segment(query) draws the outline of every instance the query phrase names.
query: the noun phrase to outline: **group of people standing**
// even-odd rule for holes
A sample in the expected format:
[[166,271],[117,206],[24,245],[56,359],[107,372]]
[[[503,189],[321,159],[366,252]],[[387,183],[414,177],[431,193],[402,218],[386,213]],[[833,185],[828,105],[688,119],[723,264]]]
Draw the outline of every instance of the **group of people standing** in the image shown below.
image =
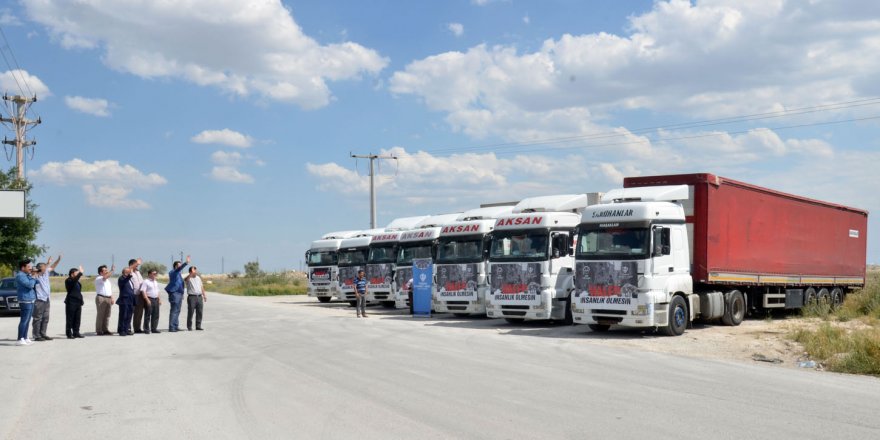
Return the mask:
[[[109,328],[111,311],[114,304],[119,307],[116,333],[120,336],[129,336],[137,333],[158,334],[161,300],[156,270],[150,268],[145,279],[140,271],[142,259],[130,259],[117,279],[118,297],[114,297],[111,278],[115,271],[115,265],[98,267],[98,275],[95,279],[96,296],[95,301],[97,311],[95,329],[96,336],[113,335]],[[31,260],[22,260],[15,276],[21,315],[18,331],[18,345],[30,345],[34,341],[48,341],[54,339],[47,334],[50,305],[50,282],[49,275],[57,266],[61,259],[61,255],[53,262],[51,256],[46,263],[38,263],[34,269]],[[181,276],[191,261],[188,255],[185,262],[175,261],[165,288],[170,304],[168,332],[179,332],[179,318],[185,293],[187,297],[187,330],[193,330],[192,321],[195,314],[195,330],[202,330],[203,307],[208,298],[196,266],[189,267],[186,277]],[[64,301],[66,318],[65,332],[68,339],[84,338],[80,331],[82,306],[84,302],[80,280],[83,275],[83,267],[70,269],[65,284],[67,295]],[[28,330],[33,319],[33,341],[28,338]]]

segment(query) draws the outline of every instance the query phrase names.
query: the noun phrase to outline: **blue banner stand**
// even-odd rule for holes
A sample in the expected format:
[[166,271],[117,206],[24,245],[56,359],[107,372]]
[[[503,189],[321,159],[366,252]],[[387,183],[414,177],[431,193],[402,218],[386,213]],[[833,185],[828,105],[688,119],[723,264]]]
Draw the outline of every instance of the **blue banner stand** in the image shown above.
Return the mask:
[[413,317],[431,317],[433,276],[433,267],[431,259],[413,259]]

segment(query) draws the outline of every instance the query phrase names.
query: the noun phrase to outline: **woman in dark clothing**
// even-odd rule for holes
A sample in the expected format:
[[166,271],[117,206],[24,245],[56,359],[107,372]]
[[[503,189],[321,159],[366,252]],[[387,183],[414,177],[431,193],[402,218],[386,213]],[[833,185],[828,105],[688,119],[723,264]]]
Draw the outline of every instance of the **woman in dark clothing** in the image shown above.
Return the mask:
[[65,284],[67,295],[65,299],[66,323],[66,334],[68,339],[79,338],[85,338],[80,332],[81,311],[84,301],[82,296],[80,279],[83,274],[83,269],[81,265],[78,269],[74,268],[69,270],[69,277],[65,280]]

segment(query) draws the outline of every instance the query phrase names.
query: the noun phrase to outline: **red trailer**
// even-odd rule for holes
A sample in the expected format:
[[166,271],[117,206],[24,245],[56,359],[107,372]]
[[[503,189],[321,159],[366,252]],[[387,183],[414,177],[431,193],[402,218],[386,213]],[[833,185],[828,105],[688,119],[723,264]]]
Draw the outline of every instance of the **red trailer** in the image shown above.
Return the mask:
[[763,295],[763,302],[751,304],[752,308],[758,307],[773,308],[780,307],[795,308],[813,299],[841,302],[844,290],[865,284],[868,211],[789,194],[710,174],[689,174],[624,178],[624,188],[676,185],[688,185],[691,199],[683,205],[691,243],[691,273],[695,286],[742,286]]

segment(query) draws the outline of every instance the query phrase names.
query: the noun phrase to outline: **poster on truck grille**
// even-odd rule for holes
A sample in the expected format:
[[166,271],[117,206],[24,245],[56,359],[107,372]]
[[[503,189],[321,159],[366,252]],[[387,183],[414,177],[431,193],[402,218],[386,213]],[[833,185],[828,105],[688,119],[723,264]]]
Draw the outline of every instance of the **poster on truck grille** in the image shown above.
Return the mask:
[[438,299],[442,301],[447,300],[477,300],[477,291],[478,269],[477,264],[445,264],[436,266],[437,278]]
[[317,283],[329,283],[331,278],[330,273],[330,268],[315,268],[311,269],[311,273],[310,278],[312,282]]
[[637,269],[637,263],[630,261],[608,261],[606,262],[577,262],[575,266],[575,294],[580,304],[631,304],[633,295],[637,291],[638,278]]
[[350,266],[346,267],[338,267],[339,281],[340,287],[344,289],[353,289],[353,283],[358,271],[361,269],[361,266]]
[[382,264],[368,264],[366,267],[366,274],[368,286],[368,289],[390,289],[392,281],[392,263],[384,263]]
[[433,267],[431,259],[413,259],[412,273],[413,275],[413,316],[431,317],[433,281]]
[[504,264],[493,264],[491,276],[491,290],[495,301],[509,301],[533,303],[540,301],[541,270],[541,263],[502,263]]
[[403,288],[408,281],[412,278],[412,269],[411,265],[406,267],[397,267],[395,274],[396,285],[398,290]]

